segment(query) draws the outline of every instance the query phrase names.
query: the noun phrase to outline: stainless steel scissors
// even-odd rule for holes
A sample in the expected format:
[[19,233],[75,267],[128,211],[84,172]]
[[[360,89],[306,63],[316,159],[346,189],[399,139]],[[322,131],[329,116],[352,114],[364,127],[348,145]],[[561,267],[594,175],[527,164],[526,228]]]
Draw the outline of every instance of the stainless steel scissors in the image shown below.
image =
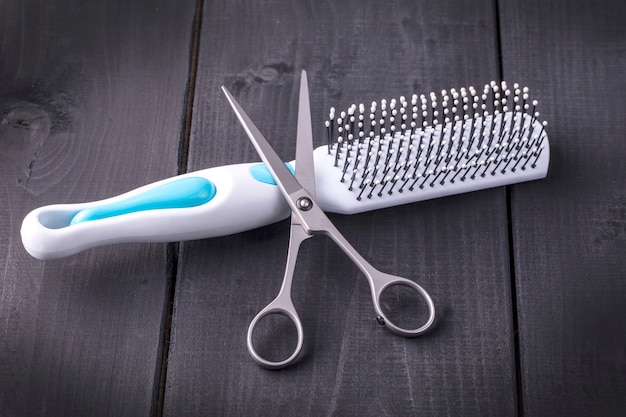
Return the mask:
[[[292,210],[289,247],[285,272],[282,286],[277,297],[254,318],[250,324],[247,335],[247,345],[252,358],[261,366],[272,369],[278,369],[291,364],[296,360],[302,348],[304,339],[302,325],[291,298],[291,290],[297,256],[301,243],[305,240],[319,234],[328,236],[340,247],[359,268],[368,280],[378,321],[396,334],[407,337],[417,336],[427,331],[435,320],[435,308],[432,299],[424,289],[413,281],[381,272],[376,269],[361,256],[342,235],[316,203],[315,198],[315,183],[311,119],[308,86],[306,72],[302,71],[301,78],[298,116],[295,177],[289,170],[245,112],[224,86],[222,89],[255,148],[274,178],[280,190]],[[281,314],[287,316],[295,325],[297,332],[297,342],[295,350],[288,358],[278,361],[267,360],[258,354],[253,342],[253,333],[256,325],[263,318],[272,314]],[[416,291],[426,302],[428,309],[428,318],[422,326],[414,329],[406,329],[398,326],[388,319],[381,307],[381,298],[384,290],[397,285],[404,286]]]

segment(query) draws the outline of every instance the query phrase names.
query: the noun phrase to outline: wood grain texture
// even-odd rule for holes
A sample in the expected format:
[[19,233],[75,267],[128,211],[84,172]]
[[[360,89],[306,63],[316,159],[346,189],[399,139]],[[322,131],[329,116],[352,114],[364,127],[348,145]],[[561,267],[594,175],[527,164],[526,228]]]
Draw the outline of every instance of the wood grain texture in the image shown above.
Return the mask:
[[[481,2],[348,1],[342,2],[200,1],[202,29],[197,56],[190,57],[197,1],[8,1],[0,2],[0,416],[115,415],[305,415],[620,416],[626,408],[625,286],[626,216],[624,134],[625,6],[605,0]],[[436,329],[421,338],[403,339],[376,325],[369,290],[361,274],[331,241],[321,238],[305,242],[298,265],[293,297],[305,327],[305,354],[296,366],[274,373],[255,366],[244,345],[248,322],[279,290],[287,249],[287,222],[224,238],[183,243],[176,277],[172,270],[177,258],[162,245],[124,245],[90,250],[66,259],[43,262],[30,258],[20,244],[19,227],[26,212],[45,204],[101,199],[176,173],[186,156],[186,100],[195,89],[187,170],[259,160],[218,87],[228,87],[286,160],[294,156],[299,69],[308,69],[316,144],[324,143],[323,122],[329,107],[482,83],[499,76],[500,67],[506,80],[528,84],[539,100],[553,150],[548,179],[510,187],[510,220],[507,216],[507,193],[502,188],[351,216],[332,215],[337,226],[367,259],[384,271],[415,279],[433,295],[439,314]],[[175,305],[166,379],[161,375],[162,347],[169,344],[166,322],[169,279],[175,277]],[[515,368],[515,334],[519,341],[519,376]],[[270,339],[265,348],[278,351],[286,346]],[[159,385],[165,384],[164,410],[160,409]],[[187,78],[198,58],[197,80]],[[509,259],[509,221],[512,232],[513,258]]]
[[622,416],[626,408],[626,302],[626,175],[624,145],[626,126],[624,122],[626,81],[623,73],[626,66],[626,35],[623,24],[626,15],[624,3],[604,1],[546,2],[536,1],[501,2],[503,65],[505,77],[521,79],[534,89],[541,102],[541,110],[549,123],[548,129],[552,150],[550,175],[545,181],[514,187],[512,203],[524,409],[526,415],[539,416],[567,415],[572,416]]
[[[245,333],[251,318],[277,294],[283,272],[288,236],[287,222],[233,236],[184,244],[181,251],[165,399],[165,415],[345,415],[515,415],[516,407],[511,295],[508,258],[505,190],[497,189],[353,216],[332,216],[339,228],[364,256],[382,270],[417,280],[432,294],[439,312],[439,323],[433,332],[416,340],[398,337],[377,326],[366,281],[335,245],[321,238],[305,243],[294,284],[294,301],[304,322],[306,353],[298,365],[279,372],[269,372],[254,365],[245,348]],[[409,1],[387,3],[368,1],[289,3],[274,1],[213,1],[204,3],[197,86],[189,161],[190,170],[259,159],[231,111],[219,88],[224,83],[286,160],[294,155],[299,69],[308,69],[316,145],[323,144],[323,121],[330,106],[347,107],[351,103],[486,82],[498,75],[494,12],[491,2],[432,2],[427,5]]]
[[45,204],[87,201],[111,196],[177,172],[177,153],[182,130],[194,2],[149,2],[97,1],[4,1],[0,3],[0,411],[1,417],[46,416],[149,415],[154,408],[159,381],[161,334],[167,293],[168,263],[165,245],[125,245],[96,249],[66,259],[44,262],[31,258],[22,247],[19,234],[21,221],[28,211]]

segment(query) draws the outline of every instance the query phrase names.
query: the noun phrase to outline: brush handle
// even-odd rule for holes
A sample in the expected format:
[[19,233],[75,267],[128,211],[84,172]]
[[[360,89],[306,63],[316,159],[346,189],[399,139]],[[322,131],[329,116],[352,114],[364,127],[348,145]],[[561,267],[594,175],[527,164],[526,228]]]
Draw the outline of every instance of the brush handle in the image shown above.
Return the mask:
[[194,172],[159,181],[112,198],[88,203],[51,205],[35,209],[25,217],[21,230],[23,245],[32,256],[41,259],[52,259],[71,255],[92,247],[123,242],[167,242],[223,236],[256,228],[285,219],[290,213],[289,208],[266,167],[258,162],[217,167]]

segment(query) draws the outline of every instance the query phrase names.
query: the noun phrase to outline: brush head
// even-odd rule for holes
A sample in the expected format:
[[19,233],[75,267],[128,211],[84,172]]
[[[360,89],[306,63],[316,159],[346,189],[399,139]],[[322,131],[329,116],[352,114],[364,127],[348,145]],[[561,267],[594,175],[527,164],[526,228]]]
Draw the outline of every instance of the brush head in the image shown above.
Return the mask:
[[537,101],[529,99],[529,89],[515,84],[509,89],[506,82],[492,82],[484,86],[481,94],[473,87],[445,90],[427,95],[413,95],[409,101],[404,97],[372,103],[367,112],[365,104],[352,105],[345,111],[337,113],[333,107],[325,124],[328,135],[328,145],[315,150],[316,177],[319,189],[324,188],[325,192],[317,196],[326,211],[349,214],[542,178],[546,176],[549,163],[549,145],[545,129],[546,123],[538,121]]

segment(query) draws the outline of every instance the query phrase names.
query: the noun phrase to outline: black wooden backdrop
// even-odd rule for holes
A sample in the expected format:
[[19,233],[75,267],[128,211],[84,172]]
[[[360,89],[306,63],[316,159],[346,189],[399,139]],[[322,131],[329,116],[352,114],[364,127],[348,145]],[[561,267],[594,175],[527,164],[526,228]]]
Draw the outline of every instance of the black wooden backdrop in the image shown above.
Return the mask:
[[[623,415],[626,411],[626,206],[625,122],[626,6],[608,0],[546,1],[277,1],[6,0],[0,3],[0,417],[59,416],[325,415],[352,416],[413,415],[490,416]],[[376,325],[368,288],[360,273],[330,241],[320,238],[305,243],[298,267],[293,297],[305,325],[306,354],[296,366],[273,373],[253,364],[244,345],[248,321],[278,292],[289,238],[287,222],[223,238],[168,244],[127,244],[93,249],[61,260],[39,261],[25,253],[18,234],[22,218],[41,205],[102,199],[177,173],[258,159],[218,87],[226,84],[286,160],[293,158],[299,71],[308,70],[316,144],[323,144],[323,122],[329,107],[501,80],[529,85],[546,121],[552,149],[550,174],[543,180],[351,216],[331,216],[339,228],[364,256],[382,270],[417,280],[432,294],[440,315],[435,330],[417,339],[398,338]]]

